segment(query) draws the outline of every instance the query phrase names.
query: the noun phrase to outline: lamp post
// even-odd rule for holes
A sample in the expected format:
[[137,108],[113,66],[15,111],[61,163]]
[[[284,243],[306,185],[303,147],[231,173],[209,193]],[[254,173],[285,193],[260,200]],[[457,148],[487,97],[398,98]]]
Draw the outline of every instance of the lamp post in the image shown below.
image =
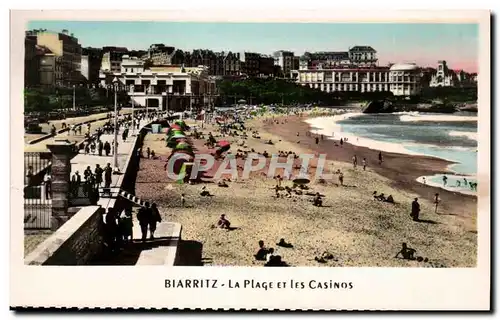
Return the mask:
[[148,96],[150,88],[149,85],[146,88],[146,94],[145,98],[146,97],[145,101],[146,109],[146,122],[148,119]]
[[76,110],[75,93],[75,85],[73,85],[73,110]]
[[117,99],[117,91],[118,85],[116,77],[113,82],[114,86],[114,132],[113,153],[113,164],[115,171],[119,171],[118,162],[117,146],[118,136],[118,120]]
[[135,132],[135,111],[134,94],[134,85],[131,85],[130,88],[131,94],[132,112],[132,131],[131,135],[134,136]]
[[193,93],[190,93],[189,98],[190,96],[190,116],[192,119],[192,107],[193,97]]

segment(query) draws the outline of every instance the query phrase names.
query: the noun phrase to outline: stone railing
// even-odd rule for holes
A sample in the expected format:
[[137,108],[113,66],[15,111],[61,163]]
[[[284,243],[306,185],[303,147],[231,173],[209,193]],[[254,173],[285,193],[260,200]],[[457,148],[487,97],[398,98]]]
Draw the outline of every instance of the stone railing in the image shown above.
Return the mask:
[[88,206],[81,209],[66,222],[59,229],[43,242],[32,252],[25,258],[25,265],[85,265],[97,254],[103,250],[103,220],[102,216],[104,209],[99,206]]

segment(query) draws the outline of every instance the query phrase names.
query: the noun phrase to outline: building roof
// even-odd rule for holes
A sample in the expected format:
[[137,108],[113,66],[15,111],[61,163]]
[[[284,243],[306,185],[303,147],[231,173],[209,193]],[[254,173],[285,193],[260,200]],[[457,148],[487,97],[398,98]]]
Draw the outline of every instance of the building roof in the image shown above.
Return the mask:
[[350,52],[364,52],[368,51],[371,52],[375,52],[376,54],[376,50],[374,49],[370,46],[355,46],[349,49]]
[[406,64],[395,64],[390,67],[390,70],[393,71],[399,71],[414,70],[418,69],[418,66],[416,64],[412,64],[408,63]]

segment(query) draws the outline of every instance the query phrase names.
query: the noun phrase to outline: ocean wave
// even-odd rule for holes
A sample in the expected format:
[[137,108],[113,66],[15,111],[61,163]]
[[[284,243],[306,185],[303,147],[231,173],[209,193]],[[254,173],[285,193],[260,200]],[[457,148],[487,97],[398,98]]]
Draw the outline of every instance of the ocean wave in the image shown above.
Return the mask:
[[420,121],[435,122],[477,122],[478,119],[477,116],[458,116],[454,115],[434,114],[407,113],[400,115],[400,121],[405,122],[416,122]]
[[458,164],[462,162],[446,154],[439,155],[435,155],[429,150],[424,150],[429,148],[442,150],[475,152],[476,148],[465,147],[461,146],[444,146],[412,142],[402,143],[378,140],[377,139],[361,137],[351,133],[342,131],[342,127],[338,122],[349,118],[361,115],[361,113],[346,113],[341,115],[313,118],[305,121],[312,127],[311,132],[315,134],[321,134],[330,140],[338,140],[341,138],[347,138],[347,143],[361,147],[365,147],[370,149],[384,152],[424,156],[436,158],[452,162],[454,164]]
[[478,139],[478,134],[477,132],[473,132],[455,131],[450,131],[449,134],[450,136],[463,137],[467,137],[468,139],[477,141]]

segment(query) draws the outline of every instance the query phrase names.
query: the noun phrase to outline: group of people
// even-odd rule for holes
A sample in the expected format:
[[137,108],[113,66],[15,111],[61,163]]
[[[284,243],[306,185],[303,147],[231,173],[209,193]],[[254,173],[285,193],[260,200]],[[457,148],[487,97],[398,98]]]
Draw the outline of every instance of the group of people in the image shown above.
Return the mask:
[[93,193],[96,192],[98,197],[98,190],[102,185],[103,181],[105,190],[110,188],[112,180],[112,169],[110,163],[106,163],[108,164],[103,168],[97,163],[93,172],[91,167],[87,166],[83,173],[83,181],[81,175],[78,170],[72,175],[70,185],[70,192],[74,197],[78,197],[78,191],[83,184],[82,192],[83,190],[83,196],[97,196]]
[[[254,256],[256,260],[261,261],[266,261],[265,266],[270,266],[274,267],[281,266],[287,266],[287,263],[283,261],[281,256],[276,254],[274,248],[267,248],[265,245],[263,240],[258,241],[259,248],[257,252]],[[277,245],[282,247],[289,248],[293,248],[293,245],[286,243],[283,237]]]
[[[108,208],[104,221],[105,233],[105,241],[112,251],[122,248],[123,245],[133,240],[133,216],[131,207],[126,207],[121,213],[113,208]],[[149,239],[155,239],[155,233],[158,223],[162,221],[162,219],[156,204],[154,202],[151,206],[147,201],[144,206],[139,209],[137,213],[137,218],[141,231],[141,241],[145,243],[149,230]]]

